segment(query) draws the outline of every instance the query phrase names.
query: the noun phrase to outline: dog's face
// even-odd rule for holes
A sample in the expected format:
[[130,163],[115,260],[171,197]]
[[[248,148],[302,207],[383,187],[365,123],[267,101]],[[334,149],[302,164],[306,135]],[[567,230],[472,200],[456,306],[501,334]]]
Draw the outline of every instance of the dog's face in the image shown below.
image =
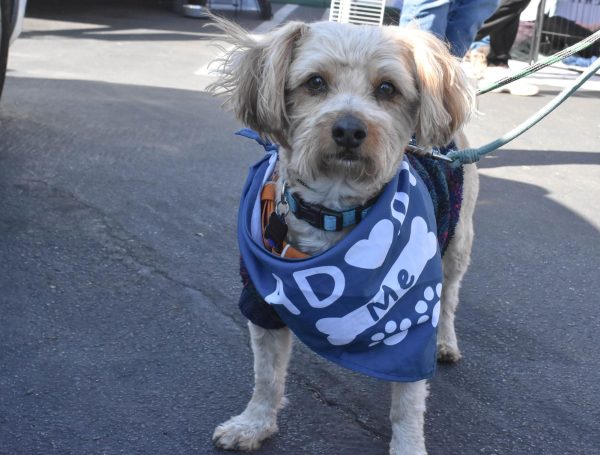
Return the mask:
[[472,101],[467,82],[457,62],[449,53],[445,45],[429,34],[415,29],[362,26],[324,22],[314,24],[290,23],[257,42],[244,35],[242,31],[230,25],[225,25],[236,45],[222,66],[223,77],[212,89],[224,88],[238,118],[261,134],[270,136],[282,145],[281,161],[287,175],[310,181],[341,178],[357,185],[380,188],[393,177],[402,158],[404,148],[414,132],[420,146],[439,146],[447,144],[471,113]]

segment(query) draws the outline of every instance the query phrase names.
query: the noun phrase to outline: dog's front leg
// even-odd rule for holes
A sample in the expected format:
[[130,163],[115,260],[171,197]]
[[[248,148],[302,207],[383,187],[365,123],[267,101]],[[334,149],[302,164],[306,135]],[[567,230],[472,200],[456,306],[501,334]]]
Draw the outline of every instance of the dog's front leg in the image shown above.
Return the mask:
[[243,413],[232,418],[218,426],[213,435],[213,440],[218,447],[227,449],[254,450],[258,448],[264,440],[277,432],[277,413],[283,405],[286,373],[291,353],[291,347],[292,339],[290,330],[286,328],[274,330],[267,330],[248,322],[254,359],[255,386],[252,397]]
[[392,437],[390,445],[390,455],[426,455],[424,436],[424,422],[425,404],[428,393],[426,380],[422,380],[417,382],[403,383],[392,383],[392,401],[391,405],[390,418],[392,426]]
[[[437,340],[438,360],[444,362],[456,362],[462,357],[458,346],[454,323],[456,310],[459,302],[459,291],[462,279],[469,265],[474,235],[473,218],[479,187],[479,179],[476,166],[471,164],[463,167],[464,179],[463,200],[459,220],[453,237],[443,258],[444,283],[441,298],[441,312],[439,322]],[[463,143],[468,145],[463,138]]]

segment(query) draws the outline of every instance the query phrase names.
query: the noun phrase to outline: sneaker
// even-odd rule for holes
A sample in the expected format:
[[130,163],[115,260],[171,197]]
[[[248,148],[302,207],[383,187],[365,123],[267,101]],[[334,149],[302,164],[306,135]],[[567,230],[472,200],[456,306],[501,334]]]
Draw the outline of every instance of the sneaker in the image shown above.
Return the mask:
[[520,96],[534,96],[538,94],[539,90],[538,86],[524,82],[520,80],[507,85],[506,87],[511,95]]
[[471,67],[471,71],[473,75],[476,79],[483,79],[487,68],[487,57],[485,52],[476,49],[470,51],[468,56]]

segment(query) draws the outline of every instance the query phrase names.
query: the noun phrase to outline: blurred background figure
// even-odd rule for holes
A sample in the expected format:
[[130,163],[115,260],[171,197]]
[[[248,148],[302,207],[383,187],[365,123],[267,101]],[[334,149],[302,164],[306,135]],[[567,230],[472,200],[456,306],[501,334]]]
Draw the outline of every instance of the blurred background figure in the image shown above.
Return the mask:
[[[511,58],[510,51],[518,34],[521,13],[526,9],[531,0],[502,0],[498,8],[485,22],[477,33],[475,41],[471,46],[469,57],[475,76],[483,79],[480,85],[485,86],[510,74],[509,63]],[[535,96],[539,91],[538,86],[519,80],[496,90],[520,96]]]
[[[558,52],[592,34],[598,27],[597,23],[600,19],[600,3],[584,2],[576,0],[546,0],[544,11],[539,11],[540,0],[502,0],[499,7],[483,24],[470,48],[469,59],[474,76],[483,80],[481,86],[509,75],[510,59],[529,61],[536,60],[540,54],[548,55]],[[561,62],[573,68],[589,66],[600,55],[600,43],[596,43],[565,59]],[[499,89],[512,94],[530,96],[539,93],[538,87],[522,80]],[[536,28],[541,34],[541,40],[535,49],[531,48]]]
[[401,11],[399,25],[404,26],[416,21],[421,29],[429,31],[433,33],[450,44],[452,53],[459,58],[464,57],[479,29],[487,18],[496,10],[499,0],[404,0]]
[[[543,39],[539,49],[541,53],[554,53],[578,42],[600,29],[600,2],[596,0],[579,1],[575,0],[547,0],[543,19],[542,34]],[[587,64],[580,65],[587,66],[600,56],[600,43],[596,42],[589,47],[578,52],[569,60],[588,60]],[[536,0],[536,4],[540,1]]]
[[487,53],[487,65],[508,68],[508,63],[511,57],[510,51],[515,41],[519,27],[519,19],[521,14],[532,0],[502,0],[497,10],[485,21],[483,25],[477,33],[475,46],[482,41],[485,37],[489,36],[489,49]]

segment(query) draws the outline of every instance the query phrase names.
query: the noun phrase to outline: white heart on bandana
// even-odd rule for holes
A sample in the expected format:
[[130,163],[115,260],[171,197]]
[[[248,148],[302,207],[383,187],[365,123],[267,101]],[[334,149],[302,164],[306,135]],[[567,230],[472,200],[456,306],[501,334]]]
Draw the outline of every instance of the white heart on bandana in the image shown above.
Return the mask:
[[368,239],[364,239],[357,242],[346,252],[345,257],[346,263],[354,267],[373,270],[379,268],[383,264],[392,244],[394,227],[392,222],[387,219],[383,219],[374,225],[369,235]]

